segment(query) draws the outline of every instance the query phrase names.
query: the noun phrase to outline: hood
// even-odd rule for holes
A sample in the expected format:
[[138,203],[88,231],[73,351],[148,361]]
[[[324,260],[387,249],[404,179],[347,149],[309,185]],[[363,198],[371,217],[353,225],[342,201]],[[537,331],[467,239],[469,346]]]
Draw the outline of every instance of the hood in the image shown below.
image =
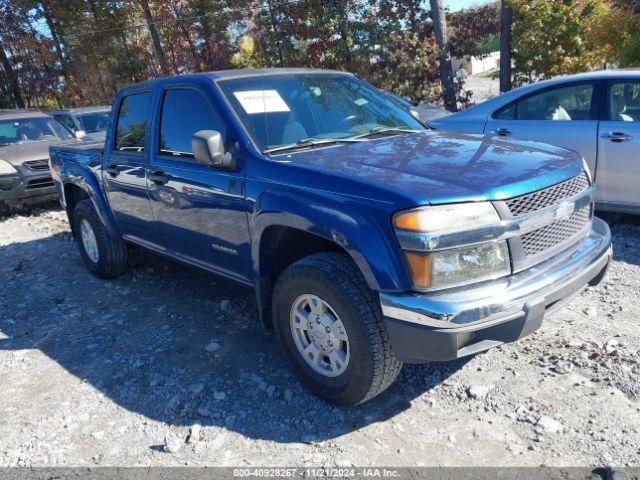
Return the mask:
[[77,142],[76,139],[66,140],[55,139],[51,141],[47,140],[0,146],[0,160],[4,160],[13,165],[20,165],[27,161],[49,159],[49,147],[53,145],[58,145]]
[[492,135],[470,135],[441,132],[426,132],[422,134],[401,135],[358,143],[353,143],[321,149],[303,151],[289,155],[288,160],[295,164],[305,164],[312,168],[334,172],[378,187],[382,186],[407,195],[418,204],[486,200],[499,200],[525,194],[571,178],[582,171],[582,160],[578,153],[543,143],[508,140]]

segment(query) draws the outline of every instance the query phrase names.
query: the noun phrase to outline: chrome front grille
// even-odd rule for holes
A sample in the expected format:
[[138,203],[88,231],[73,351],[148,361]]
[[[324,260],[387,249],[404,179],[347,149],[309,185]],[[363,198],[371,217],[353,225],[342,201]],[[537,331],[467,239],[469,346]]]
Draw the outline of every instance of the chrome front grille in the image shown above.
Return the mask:
[[586,173],[582,172],[580,175],[547,188],[528,194],[510,199],[505,202],[511,213],[515,217],[535,211],[560,202],[589,188],[589,181]]
[[584,229],[589,224],[591,215],[591,206],[589,205],[573,213],[569,219],[561,220],[523,235],[521,238],[523,250],[527,256],[533,256],[543,252],[571,238]]
[[23,163],[23,166],[28,169],[34,171],[42,171],[49,170],[48,159],[44,159],[42,160],[27,161]]
[[[591,223],[592,211],[592,204],[583,204],[579,206],[575,205],[576,209],[568,216],[560,216],[557,211],[550,223],[523,234],[519,237],[519,241],[513,244],[522,253],[518,256],[523,260],[517,264],[529,264],[537,256],[573,239]],[[545,209],[560,207],[571,198],[587,190],[590,186],[587,174],[583,171],[580,175],[538,191],[504,201],[514,219],[527,218],[536,212]],[[575,207],[572,203],[569,207]]]

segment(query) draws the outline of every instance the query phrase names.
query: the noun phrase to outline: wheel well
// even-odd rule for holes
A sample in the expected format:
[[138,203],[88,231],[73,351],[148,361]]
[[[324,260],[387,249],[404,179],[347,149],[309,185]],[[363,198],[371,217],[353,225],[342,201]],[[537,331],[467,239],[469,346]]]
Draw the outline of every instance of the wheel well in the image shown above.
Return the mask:
[[346,252],[340,245],[314,234],[290,227],[278,226],[273,226],[264,231],[260,243],[260,258],[259,262],[260,276],[257,286],[257,297],[260,316],[267,327],[272,329],[271,310],[270,312],[272,288],[280,274],[289,266],[306,256],[316,253],[331,251]]
[[67,214],[70,222],[71,227],[73,227],[72,215],[76,205],[82,200],[90,198],[86,191],[80,187],[74,184],[65,184],[64,187],[64,195],[66,207]]

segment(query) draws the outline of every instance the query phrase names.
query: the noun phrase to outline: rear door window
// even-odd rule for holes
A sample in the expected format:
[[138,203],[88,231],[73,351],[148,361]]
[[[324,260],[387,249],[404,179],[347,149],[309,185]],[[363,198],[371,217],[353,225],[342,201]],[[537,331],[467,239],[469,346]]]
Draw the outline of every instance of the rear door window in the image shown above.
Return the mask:
[[115,146],[116,150],[132,150],[142,152],[144,149],[148,113],[151,101],[151,92],[144,92],[125,96],[121,102],[116,129],[116,135]]
[[627,80],[629,81],[617,81],[609,84],[608,103],[608,114],[607,119],[610,121],[616,121],[640,123],[640,81]]

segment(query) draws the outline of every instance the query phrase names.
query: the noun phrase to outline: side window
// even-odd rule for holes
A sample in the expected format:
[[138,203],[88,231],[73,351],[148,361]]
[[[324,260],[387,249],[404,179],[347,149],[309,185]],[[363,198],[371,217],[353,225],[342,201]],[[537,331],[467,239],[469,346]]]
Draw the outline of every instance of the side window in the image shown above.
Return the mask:
[[170,89],[165,92],[162,108],[160,131],[160,142],[159,149],[160,153],[166,153],[174,155],[192,155],[192,135],[200,130],[215,130],[221,133],[224,139],[224,129],[220,120],[202,93],[192,89]]
[[64,125],[66,127],[72,131],[75,131],[77,128],[70,115],[54,115],[54,118]]
[[494,118],[501,120],[515,120],[516,104],[514,103],[506,106],[497,111],[494,115]]
[[547,90],[541,93],[533,95],[500,110],[493,116],[498,119],[532,120],[575,121],[591,119],[592,101],[594,90],[594,84],[589,83],[568,86]]
[[608,110],[608,120],[613,121],[633,122],[640,123],[640,82],[628,81],[617,81],[609,85],[608,100],[609,109]]
[[132,94],[123,98],[120,108],[117,121],[115,146],[116,150],[135,150],[140,152],[144,150],[145,137],[148,111],[151,103],[151,92],[143,92],[145,93]]

